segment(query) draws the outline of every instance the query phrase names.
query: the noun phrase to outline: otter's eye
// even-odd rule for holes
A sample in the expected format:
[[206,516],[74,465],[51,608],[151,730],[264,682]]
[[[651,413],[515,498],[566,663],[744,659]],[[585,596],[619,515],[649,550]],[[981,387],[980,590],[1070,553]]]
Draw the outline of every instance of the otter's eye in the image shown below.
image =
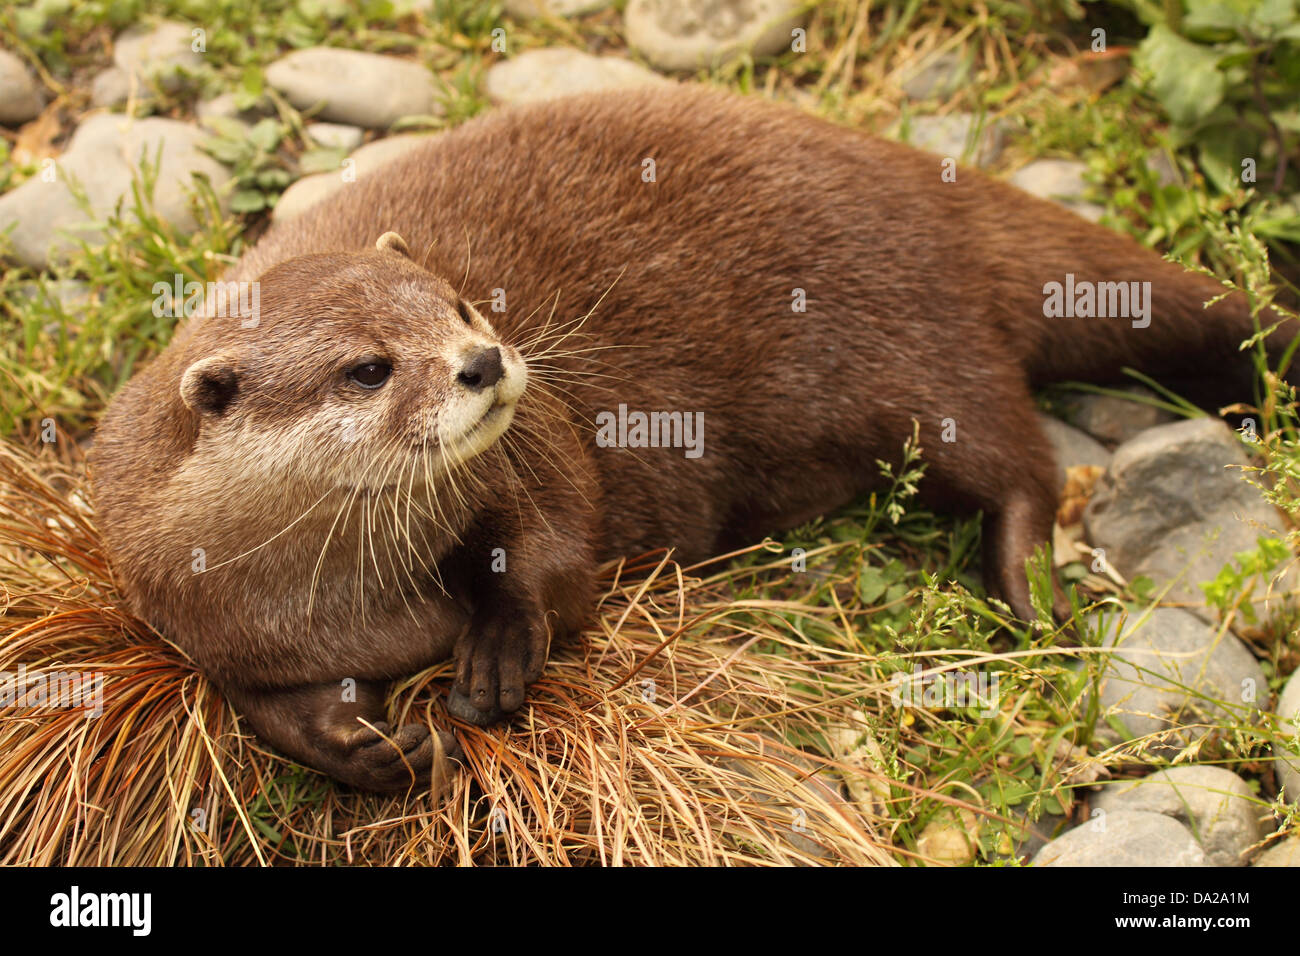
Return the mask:
[[384,383],[392,372],[392,368],[389,364],[382,362],[368,362],[356,366],[349,370],[347,374],[350,380],[363,388],[370,389],[376,389]]
[[466,324],[472,326],[473,322],[468,304],[462,299],[458,299],[457,307],[460,316]]

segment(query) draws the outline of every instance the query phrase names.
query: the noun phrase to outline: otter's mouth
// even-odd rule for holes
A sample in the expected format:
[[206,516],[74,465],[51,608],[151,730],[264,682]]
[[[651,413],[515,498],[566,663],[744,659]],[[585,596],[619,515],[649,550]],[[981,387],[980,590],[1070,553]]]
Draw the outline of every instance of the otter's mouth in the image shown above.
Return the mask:
[[494,403],[462,437],[469,437],[485,427],[489,427],[505,413],[513,411],[514,403],[501,401]]
[[445,450],[452,456],[463,461],[482,453],[494,444],[505,432],[512,422],[517,402],[497,399],[472,424],[446,439]]

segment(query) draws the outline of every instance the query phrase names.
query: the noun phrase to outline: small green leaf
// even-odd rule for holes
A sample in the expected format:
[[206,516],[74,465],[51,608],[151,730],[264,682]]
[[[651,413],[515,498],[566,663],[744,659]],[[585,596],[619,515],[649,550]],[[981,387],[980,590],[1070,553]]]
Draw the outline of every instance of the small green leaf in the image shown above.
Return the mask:
[[286,170],[273,168],[261,171],[254,178],[257,185],[264,189],[282,190],[289,185],[291,178]]
[[863,603],[869,605],[874,604],[885,592],[889,586],[889,582],[881,570],[873,565],[865,565],[859,570],[858,581],[858,590],[859,596]]
[[1165,26],[1156,26],[1138,48],[1138,59],[1152,75],[1150,83],[1152,91],[1176,124],[1193,126],[1206,117],[1219,105],[1224,95],[1224,78],[1217,68],[1217,54],[1211,49],[1186,40]]
[[299,167],[301,174],[306,174],[337,171],[346,155],[344,150],[333,148],[326,148],[322,147],[308,150],[303,153],[299,160]]
[[264,94],[264,78],[261,69],[256,66],[250,66],[245,69],[241,78],[240,90],[236,92],[236,102],[240,109],[246,109],[250,107]]
[[1215,187],[1221,192],[1232,192],[1241,186],[1242,160],[1246,158],[1259,159],[1259,135],[1238,127],[1213,127],[1204,133],[1198,148],[1198,157],[1202,168]]
[[255,190],[243,189],[235,192],[231,199],[231,208],[233,212],[244,213],[257,212],[266,207],[266,198],[262,193]]
[[256,123],[248,133],[248,139],[263,152],[272,152],[278,147],[281,137],[281,128],[279,122],[272,118],[265,118]]
[[1248,25],[1250,3],[1244,3],[1238,0],[1186,0],[1187,12],[1183,19],[1182,28],[1186,34],[1208,39],[1224,39],[1230,36],[1237,35]]

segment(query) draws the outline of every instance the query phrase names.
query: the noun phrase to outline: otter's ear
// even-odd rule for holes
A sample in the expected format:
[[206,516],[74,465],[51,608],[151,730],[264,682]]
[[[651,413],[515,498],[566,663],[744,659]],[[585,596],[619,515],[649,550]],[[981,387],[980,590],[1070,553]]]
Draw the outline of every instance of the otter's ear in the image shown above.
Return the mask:
[[188,367],[181,378],[180,395],[188,408],[205,415],[221,415],[234,399],[239,389],[238,377],[231,360],[222,354],[198,360]]
[[410,252],[406,243],[398,233],[390,231],[380,236],[376,243],[375,248],[380,251],[391,250],[396,252],[409,259],[410,257]]

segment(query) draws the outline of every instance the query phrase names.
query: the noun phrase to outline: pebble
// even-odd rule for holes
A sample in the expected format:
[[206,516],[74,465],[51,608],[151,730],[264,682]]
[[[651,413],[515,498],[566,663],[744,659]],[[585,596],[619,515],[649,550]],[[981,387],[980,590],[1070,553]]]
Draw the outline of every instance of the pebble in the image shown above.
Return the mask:
[[295,51],[270,64],[265,71],[266,82],[285,96],[294,107],[304,111],[320,105],[318,119],[376,129],[386,129],[401,117],[440,114],[443,109],[436,96],[437,87],[432,73],[421,64],[389,56],[338,48],[316,47]]
[[[896,125],[889,134],[901,138],[915,147],[945,158],[952,158],[961,162],[968,161],[979,167],[991,165],[1000,156],[1004,146],[1005,132],[1003,123],[990,119],[985,121],[977,136],[974,132],[978,125],[978,117],[969,113],[955,113],[941,116],[914,116],[905,124]],[[971,144],[969,158],[967,144]]]
[[959,866],[969,864],[974,860],[979,844],[979,824],[976,815],[969,810],[962,808],[956,811],[948,810],[938,813],[923,829],[917,838],[917,852],[929,865]]
[[1292,836],[1264,850],[1256,859],[1252,866],[1259,867],[1300,867],[1300,837]]
[[[1099,480],[1082,519],[1089,543],[1104,550],[1106,561],[1130,581],[1143,574],[1160,586],[1177,579],[1168,593],[1168,600],[1191,603],[1206,620],[1217,620],[1217,610],[1205,606],[1205,596],[1198,583],[1211,581],[1237,553],[1256,549],[1258,538],[1285,530],[1282,516],[1247,481],[1239,466],[1250,464],[1239,439],[1224,422],[1204,416],[1150,428],[1119,446],[1106,473]],[[1271,613],[1261,594],[1256,600],[1257,614]]]
[[[1285,791],[1288,801],[1294,804],[1300,804],[1300,753],[1279,747],[1280,752],[1276,754],[1275,772],[1278,786]],[[1294,737],[1300,727],[1300,670],[1290,676],[1280,695],[1275,713],[1284,721],[1283,729]]]
[[[1175,413],[1141,400],[1133,400],[1109,394],[1073,393],[1064,401],[1062,411],[1067,421],[1100,441],[1112,444],[1122,443],[1155,426],[1184,420]],[[1139,399],[1157,399],[1156,394],[1144,386],[1134,384],[1120,387],[1118,391],[1130,394]]]
[[498,62],[489,69],[486,79],[486,91],[493,101],[500,104],[539,101],[567,95],[600,90],[624,89],[668,83],[663,77],[629,60],[613,56],[597,57],[578,50],[565,48],[549,48],[528,51],[510,59]]
[[1172,818],[1160,813],[1126,810],[1116,810],[1074,828],[1044,846],[1033,858],[1033,865],[1056,867],[1174,867],[1207,865],[1205,855],[1188,829]]
[[1013,828],[1009,855],[1022,859],[1032,858],[1038,851],[1063,832],[1068,825],[1068,818],[1059,814],[1042,814],[1037,821],[1030,821],[1025,810],[1018,808],[1013,813],[1020,826]]
[[268,101],[263,98],[253,107],[242,111],[238,106],[235,93],[224,93],[212,99],[199,102],[196,107],[196,116],[201,125],[214,118],[227,119],[249,125],[273,112]]
[[14,288],[21,298],[29,301],[43,298],[48,295],[64,312],[74,312],[90,304],[94,292],[90,284],[84,281],[75,279],[59,279],[47,281],[43,283],[39,281],[24,283]]
[[770,56],[792,48],[792,31],[806,23],[805,5],[797,0],[629,0],[624,14],[625,34],[629,46],[657,68],[670,71],[707,69],[748,53],[756,57]]
[[1049,415],[1039,413],[1039,422],[1053,447],[1056,466],[1058,491],[1065,486],[1067,479],[1066,468],[1082,466],[1108,467],[1112,454],[1088,434]]
[[607,8],[612,0],[505,0],[504,9],[509,15],[518,19],[531,19],[546,16],[574,17],[588,14]]
[[928,56],[907,72],[900,86],[910,100],[919,101],[934,99],[945,99],[958,91],[967,80],[970,65],[968,58],[958,51],[952,50]]
[[1114,781],[1106,784],[1091,799],[1091,808],[1105,811],[1130,810],[1160,813],[1177,820],[1189,829],[1200,845],[1210,866],[1245,866],[1245,853],[1262,838],[1261,807],[1255,802],[1250,788],[1242,778],[1227,769],[1208,765],[1182,765],[1166,770],[1159,770],[1139,780]]
[[1167,151],[1160,149],[1153,149],[1146,154],[1145,158],[1148,168],[1157,175],[1157,184],[1162,188],[1182,182],[1182,176],[1172,161]]
[[192,27],[180,23],[165,21],[152,26],[136,26],[125,31],[115,39],[113,54],[114,65],[100,72],[92,82],[92,104],[110,109],[125,103],[133,92],[140,102],[152,99],[152,88],[155,84],[167,91],[174,91],[181,86],[185,74],[197,71],[204,63],[203,54],[193,50]]
[[15,126],[25,123],[39,115],[44,107],[44,97],[40,86],[34,74],[20,58],[5,50],[0,49],[0,124]]
[[[272,217],[277,222],[286,221],[299,215],[316,203],[350,184],[342,177],[343,169],[337,172],[325,172],[302,177],[289,186],[281,196],[273,210]],[[427,140],[426,134],[406,134],[378,140],[361,147],[348,158],[355,162],[351,169],[356,181],[360,181],[380,167]]]
[[[111,109],[125,103],[133,92],[131,76],[125,71],[113,65],[101,71],[93,79],[91,85],[91,101],[94,106]],[[144,101],[150,98],[151,93],[137,82],[134,91],[137,99]]]
[[195,28],[181,23],[164,21],[151,26],[139,26],[130,28],[117,37],[114,43],[113,59],[116,67],[128,77],[134,76],[143,81],[158,83],[162,88],[171,91],[179,88],[185,73],[193,73],[201,67],[204,61],[203,54],[193,49]]
[[1009,177],[1009,183],[1035,196],[1055,202],[1092,222],[1097,222],[1105,212],[1103,207],[1082,198],[1088,186],[1084,177],[1087,167],[1085,163],[1060,159],[1040,159],[1028,164]]
[[[198,148],[206,134],[194,126],[170,119],[154,118],[132,120],[117,114],[100,114],[86,119],[75,132],[66,152],[56,162],[57,169],[78,181],[87,193],[93,218],[102,220],[122,197],[129,208],[133,172],[143,151],[152,161],[161,142],[163,149],[154,194],[156,212],[183,233],[197,227],[186,199],[193,172],[205,173],[221,196],[221,187],[231,178],[226,168]],[[13,255],[23,264],[37,269],[63,258],[77,243],[59,231],[85,222],[88,217],[74,199],[62,175],[48,183],[39,174],[0,197],[0,233],[12,223]],[[77,231],[77,235],[93,243],[95,234]]]
[[317,144],[323,147],[342,150],[346,152],[351,152],[360,146],[364,137],[364,131],[359,127],[350,125],[329,123],[314,123],[306,126],[305,131]]
[[1179,608],[1158,607],[1150,610],[1131,610],[1125,621],[1117,611],[1095,612],[1092,619],[1104,627],[1102,646],[1117,648],[1108,657],[1100,682],[1100,702],[1103,720],[1098,725],[1099,736],[1108,742],[1115,739],[1114,731],[1103,719],[1112,715],[1126,728],[1128,742],[1160,732],[1161,737],[1146,741],[1143,748],[1148,754],[1170,757],[1207,732],[1205,727],[1186,725],[1203,722],[1200,714],[1222,718],[1226,709],[1215,701],[1232,705],[1233,720],[1241,720],[1258,706],[1259,695],[1267,694],[1267,685],[1258,661],[1231,631],[1223,634],[1197,616]]

